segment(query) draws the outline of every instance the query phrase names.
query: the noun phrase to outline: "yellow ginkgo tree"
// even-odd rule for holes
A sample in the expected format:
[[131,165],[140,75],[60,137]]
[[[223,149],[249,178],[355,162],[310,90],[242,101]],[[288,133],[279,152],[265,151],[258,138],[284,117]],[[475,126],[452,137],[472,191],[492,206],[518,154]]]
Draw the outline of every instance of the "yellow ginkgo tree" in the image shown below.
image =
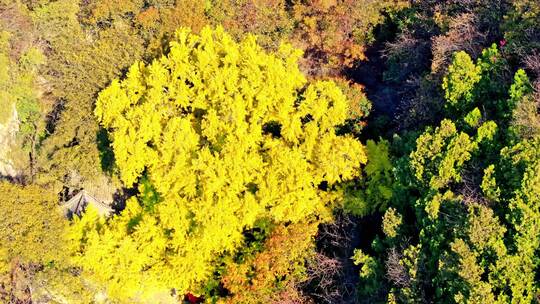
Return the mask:
[[216,268],[216,259],[239,252],[244,241],[243,232],[254,227],[256,221],[263,219],[282,224],[331,219],[331,209],[340,198],[334,184],[360,176],[360,165],[367,161],[363,146],[351,136],[336,136],[336,128],[346,121],[349,106],[344,95],[333,82],[321,81],[309,84],[296,65],[302,52],[283,44],[276,53],[267,53],[257,44],[254,36],[249,36],[239,43],[221,29],[204,28],[198,36],[185,29],[179,30],[170,44],[169,53],[147,65],[138,61],[129,70],[124,80],[115,80],[99,94],[94,114],[102,125],[109,130],[117,166],[125,186],[138,186],[141,194],[152,186],[157,203],[149,204],[132,197],[122,213],[106,221],[97,219],[91,212],[74,223],[72,236],[78,244],[76,257],[83,269],[94,281],[105,285],[110,296],[122,299],[143,299],[160,290],[175,288],[177,293],[198,292]]

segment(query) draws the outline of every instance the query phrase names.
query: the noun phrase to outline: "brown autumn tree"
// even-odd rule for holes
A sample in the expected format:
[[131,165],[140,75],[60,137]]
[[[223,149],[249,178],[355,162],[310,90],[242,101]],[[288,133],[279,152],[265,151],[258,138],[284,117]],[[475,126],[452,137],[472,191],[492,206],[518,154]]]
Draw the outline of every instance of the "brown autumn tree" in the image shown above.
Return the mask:
[[373,29],[384,21],[384,13],[390,11],[399,9],[407,6],[408,1],[396,0],[373,1],[367,0],[317,0],[311,1],[295,0],[293,6],[293,16],[298,25],[295,31],[294,39],[298,46],[306,52],[304,66],[307,73],[314,75],[323,75],[334,74],[341,69],[352,66],[355,61],[365,59],[365,46],[374,40]]

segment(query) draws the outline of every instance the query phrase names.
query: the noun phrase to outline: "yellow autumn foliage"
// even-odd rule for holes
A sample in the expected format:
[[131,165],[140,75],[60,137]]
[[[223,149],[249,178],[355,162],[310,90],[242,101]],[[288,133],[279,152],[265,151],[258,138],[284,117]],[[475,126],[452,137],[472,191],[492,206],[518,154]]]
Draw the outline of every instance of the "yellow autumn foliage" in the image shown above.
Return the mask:
[[278,223],[295,223],[311,219],[330,219],[332,206],[340,197],[331,185],[360,176],[360,165],[367,161],[363,146],[350,136],[338,136],[334,130],[347,119],[348,104],[344,95],[333,82],[322,81],[309,84],[296,65],[302,53],[288,45],[282,45],[276,53],[266,53],[251,35],[238,43],[221,28],[213,29],[205,27],[198,36],[185,29],[179,30],[170,44],[170,53],[146,65],[140,61],[133,65],[124,80],[116,80],[98,95],[95,114],[102,125],[109,130],[116,161],[123,182],[128,186],[137,185],[142,176],[146,176],[159,195],[159,202],[149,207],[134,199],[129,201],[125,210],[108,221],[81,219],[72,228],[80,231],[73,236],[80,244],[77,260],[90,277],[106,286],[110,296],[120,299],[143,300],[159,290],[175,288],[178,293],[197,292],[214,271],[216,259],[238,252],[244,240],[243,231],[252,228],[257,220],[263,218]]

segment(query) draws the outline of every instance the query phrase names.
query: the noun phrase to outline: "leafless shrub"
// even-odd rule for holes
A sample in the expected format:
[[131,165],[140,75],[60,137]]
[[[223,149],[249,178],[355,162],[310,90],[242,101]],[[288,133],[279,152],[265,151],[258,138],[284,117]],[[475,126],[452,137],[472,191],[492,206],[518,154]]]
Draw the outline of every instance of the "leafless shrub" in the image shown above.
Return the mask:
[[533,83],[534,92],[533,94],[533,98],[538,108],[538,105],[540,105],[540,78],[537,78]]
[[448,32],[443,35],[436,36],[432,38],[432,54],[433,52],[432,69],[432,73],[444,73],[451,60],[451,57],[454,52],[464,50],[474,58],[476,58],[481,52],[482,48],[487,36],[478,29],[478,21],[476,15],[469,13],[464,13],[450,20]]
[[465,205],[480,204],[488,205],[489,201],[482,195],[482,191],[480,187],[483,175],[483,171],[473,165],[472,167],[463,169],[461,176],[462,181],[457,192],[461,195],[462,201]]
[[535,91],[534,96],[535,101],[539,103],[540,103],[540,54],[538,54],[535,50],[535,52],[524,57],[523,62],[523,63],[527,69],[531,73],[534,78],[533,85]]
[[406,270],[406,269],[400,262],[402,258],[402,254],[395,249],[397,248],[390,248],[387,259],[385,264],[386,270],[386,276],[388,280],[397,286],[401,288],[406,287],[410,287],[411,283],[411,279]]
[[[330,252],[335,252],[335,249],[341,250],[346,248],[349,243],[350,245],[351,237],[350,232],[352,227],[353,229],[355,225],[348,215],[342,214],[341,213],[336,215],[335,221],[320,226],[317,238],[319,244],[323,244],[323,247],[330,247]],[[324,250],[325,248],[321,248]]]
[[[406,303],[409,296],[401,293],[403,287],[413,289],[416,297],[417,303],[430,303],[428,294],[433,287],[433,282],[428,274],[428,269],[426,265],[426,256],[419,252],[415,253],[403,254],[405,248],[408,248],[411,243],[411,238],[403,239],[403,243],[398,247],[394,247],[388,250],[387,260],[385,261],[386,277],[394,286],[397,292],[395,295],[397,299],[397,303]],[[409,270],[412,270],[416,273],[414,277],[409,276]],[[412,266],[414,269],[408,269]],[[407,264],[411,266],[405,266]]]
[[406,87],[399,105],[395,119],[398,124],[400,129],[414,128],[416,126],[434,123],[444,107],[444,100],[440,93],[439,81],[433,79],[434,75],[429,75],[426,77],[411,77],[406,83]]
[[429,63],[431,58],[431,40],[418,38],[411,33],[404,32],[393,42],[386,44],[383,56],[388,60],[389,66],[389,71],[385,73],[385,79],[399,83],[398,92],[400,100],[396,110],[395,121],[399,129],[406,128],[424,123],[430,123],[442,108],[443,101],[440,95],[439,76],[433,74],[425,76],[425,71],[430,69]]
[[477,188],[467,183],[464,183],[462,187],[459,190],[459,194],[461,195],[463,203],[467,205],[471,205],[473,204],[480,203],[487,204],[487,202],[484,197],[480,194]]
[[526,68],[533,73],[535,77],[540,77],[540,55],[536,52],[533,53],[524,57],[523,62]]
[[317,253],[311,262],[308,270],[308,274],[310,278],[317,278],[319,288],[326,290],[334,284],[334,278],[342,274],[343,270],[343,265],[338,259],[329,257],[319,253]]
[[430,43],[429,41],[417,38],[411,33],[407,32],[404,32],[399,34],[396,40],[391,42],[386,43],[381,55],[385,59],[395,67],[384,76],[389,80],[394,81],[403,81],[412,75],[416,75],[427,68],[426,62],[428,62],[430,47]]
[[312,260],[308,262],[307,273],[309,279],[303,284],[311,286],[310,296],[318,303],[345,303],[345,299],[350,297],[354,293],[356,286],[345,284],[343,279],[345,267],[343,261],[337,258],[332,258],[322,254],[317,253]]
[[392,42],[387,42],[384,49],[382,53],[382,57],[384,58],[403,57],[418,45],[422,41],[419,39],[414,37],[411,33],[407,32],[402,32],[404,33],[400,33],[396,40]]
[[355,303],[356,285],[359,277],[357,269],[352,262],[351,258],[354,248],[352,231],[355,231],[356,224],[350,216],[340,213],[335,215],[335,220],[331,223],[326,224],[319,226],[319,232],[317,237],[318,251],[312,258],[307,261],[306,268],[307,280],[302,283],[303,289],[310,298],[316,303],[325,303],[329,304],[342,303]]

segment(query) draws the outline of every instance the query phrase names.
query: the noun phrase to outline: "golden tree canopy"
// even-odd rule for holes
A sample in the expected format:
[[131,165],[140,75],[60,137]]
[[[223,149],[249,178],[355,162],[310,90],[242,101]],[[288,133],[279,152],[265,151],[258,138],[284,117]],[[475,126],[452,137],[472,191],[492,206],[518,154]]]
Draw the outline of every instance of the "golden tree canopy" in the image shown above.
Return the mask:
[[[170,53],[147,65],[139,62],[132,66],[124,80],[116,80],[98,96],[95,113],[101,124],[109,130],[117,165],[124,183],[130,187],[145,176],[158,194],[158,203],[150,205],[132,199],[123,213],[109,221],[108,225],[99,225],[83,219],[74,226],[84,230],[98,229],[100,233],[79,234],[84,243],[81,249],[81,262],[97,279],[107,283],[111,295],[121,297],[145,296],[134,292],[143,290],[148,294],[161,288],[176,288],[179,292],[196,291],[213,274],[216,258],[236,252],[244,240],[243,231],[252,228],[258,219],[269,219],[278,223],[295,223],[312,218],[329,218],[332,204],[339,197],[331,185],[360,176],[359,166],[367,161],[363,147],[353,137],[336,135],[336,127],[344,123],[347,116],[348,104],[344,95],[334,83],[322,81],[309,84],[296,65],[302,52],[283,44],[276,53],[266,53],[257,45],[255,36],[249,36],[238,44],[221,28],[213,29],[206,27],[198,36],[185,29],[179,30],[170,45]],[[143,193],[148,184],[139,183],[139,188]]]

